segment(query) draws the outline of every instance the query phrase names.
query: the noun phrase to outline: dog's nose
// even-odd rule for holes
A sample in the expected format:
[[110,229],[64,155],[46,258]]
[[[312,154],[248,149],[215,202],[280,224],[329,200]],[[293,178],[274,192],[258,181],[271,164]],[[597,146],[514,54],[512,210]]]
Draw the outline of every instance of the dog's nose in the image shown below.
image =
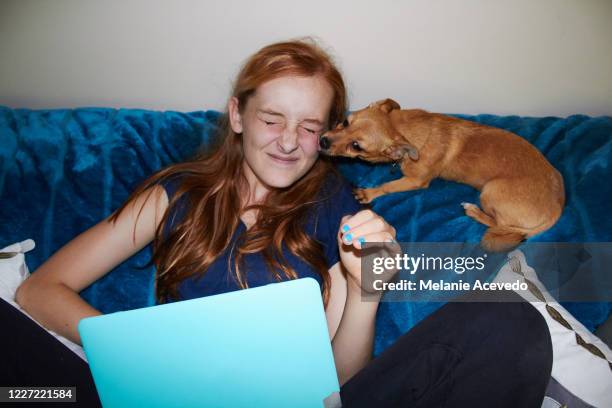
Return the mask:
[[319,144],[321,148],[322,149],[326,150],[327,149],[331,146],[331,142],[330,141],[327,137],[323,136],[320,139]]

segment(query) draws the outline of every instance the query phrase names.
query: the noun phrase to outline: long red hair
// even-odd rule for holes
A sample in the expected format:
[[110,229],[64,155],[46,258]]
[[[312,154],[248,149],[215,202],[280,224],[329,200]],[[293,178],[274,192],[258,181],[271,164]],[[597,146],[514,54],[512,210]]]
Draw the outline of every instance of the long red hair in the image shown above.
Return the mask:
[[[283,256],[282,243],[295,255],[311,265],[321,276],[323,283],[323,299],[326,306],[329,297],[330,277],[321,244],[306,234],[301,226],[308,212],[315,204],[324,181],[335,169],[326,156],[320,156],[310,170],[290,187],[271,190],[263,203],[241,208],[240,191],[247,191],[247,182],[242,169],[243,154],[241,136],[230,129],[227,111],[223,117],[216,146],[208,152],[198,154],[191,160],[171,165],[155,173],[140,184],[121,207],[112,214],[109,220],[114,221],[129,202],[151,187],[179,173],[183,175],[176,194],[170,198],[167,209],[155,233],[152,262],[156,265],[156,298],[159,303],[179,298],[178,285],[185,279],[204,275],[207,269],[231,243],[231,239],[240,221],[240,214],[255,208],[258,215],[256,223],[236,240],[230,250],[234,260],[233,265],[227,264],[240,288],[248,287],[243,270],[245,254],[262,252],[268,269],[277,280],[297,278],[296,273]],[[242,109],[258,87],[269,80],[288,75],[309,76],[319,75],[327,81],[334,91],[328,126],[332,128],[344,119],[347,106],[346,89],[341,75],[329,55],[312,41],[305,39],[267,45],[246,61],[236,79],[232,93]],[[176,223],[164,240],[163,228],[180,198],[186,194],[188,202],[184,217]]]

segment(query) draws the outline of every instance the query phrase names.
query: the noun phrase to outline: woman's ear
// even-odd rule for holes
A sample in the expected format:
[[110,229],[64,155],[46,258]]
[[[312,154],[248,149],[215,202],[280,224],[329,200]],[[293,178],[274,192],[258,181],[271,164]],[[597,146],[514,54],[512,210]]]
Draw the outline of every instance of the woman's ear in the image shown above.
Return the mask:
[[232,96],[228,102],[228,114],[230,122],[230,125],[233,131],[238,134],[242,133],[243,129],[242,122],[242,118],[239,109],[239,102],[236,97]]

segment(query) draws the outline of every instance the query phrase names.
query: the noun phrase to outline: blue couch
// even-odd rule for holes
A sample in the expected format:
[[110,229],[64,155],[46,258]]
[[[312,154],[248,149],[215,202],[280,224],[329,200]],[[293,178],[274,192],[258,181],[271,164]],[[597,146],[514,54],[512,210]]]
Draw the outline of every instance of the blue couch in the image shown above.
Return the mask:
[[[28,238],[34,239],[38,247],[25,258],[32,272],[55,251],[75,236],[107,216],[123,202],[138,183],[159,168],[187,158],[200,149],[207,149],[213,140],[220,113],[215,111],[183,112],[98,108],[35,110],[0,108],[0,247]],[[529,241],[612,241],[612,203],[612,118],[576,115],[565,118],[549,117],[539,118],[485,115],[471,116],[457,115],[467,119],[513,131],[537,146],[564,176],[568,203],[559,222],[551,229],[535,237]],[[478,202],[478,192],[467,185],[435,180],[428,189],[387,195],[374,201],[372,208],[397,228],[399,241],[478,242],[484,230],[483,226],[464,215],[460,202]],[[104,313],[153,305],[153,266],[145,267],[152,251],[149,245],[80,294],[89,302]],[[378,314],[375,354],[379,353],[400,335],[441,305],[433,303],[382,303]],[[339,158],[337,164],[343,174],[356,186],[369,186],[400,177],[399,170],[389,165],[376,165]],[[593,330],[607,319],[612,303],[564,304],[588,329]]]

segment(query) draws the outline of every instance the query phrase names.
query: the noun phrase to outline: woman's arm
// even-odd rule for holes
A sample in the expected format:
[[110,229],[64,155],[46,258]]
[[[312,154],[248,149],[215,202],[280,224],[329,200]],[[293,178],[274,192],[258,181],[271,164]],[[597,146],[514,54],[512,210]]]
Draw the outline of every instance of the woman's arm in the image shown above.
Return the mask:
[[[163,187],[159,185],[143,192],[124,209],[113,224],[107,218],[74,238],[54,254],[35,271],[16,291],[16,302],[27,312],[44,326],[77,343],[81,343],[77,328],[78,322],[83,318],[102,314],[82,299],[78,293],[148,244],[154,237],[155,231],[167,207],[168,199]],[[138,212],[142,206],[142,211],[137,219]],[[148,199],[148,192],[152,193]]]
[[359,212],[352,216],[346,216],[342,218],[337,237],[341,261],[330,269],[331,281],[330,297],[326,312],[338,378],[341,385],[346,382],[370,361],[372,354],[376,315],[382,293],[369,293],[366,301],[362,299],[361,276],[361,238],[366,242],[377,242],[394,241],[396,232],[386,221],[371,210],[367,209]]
[[380,298],[374,298],[374,300],[362,301],[360,287],[344,278],[343,265],[339,262],[330,269],[332,284],[329,302],[326,311],[335,363],[339,381],[341,385],[347,381],[370,361],[372,355],[376,313]]
[[347,298],[347,286],[346,279],[341,268],[341,263],[339,261],[328,270],[331,280],[330,293],[327,306],[325,310],[326,317],[330,339],[333,340],[339,326],[343,313]]

